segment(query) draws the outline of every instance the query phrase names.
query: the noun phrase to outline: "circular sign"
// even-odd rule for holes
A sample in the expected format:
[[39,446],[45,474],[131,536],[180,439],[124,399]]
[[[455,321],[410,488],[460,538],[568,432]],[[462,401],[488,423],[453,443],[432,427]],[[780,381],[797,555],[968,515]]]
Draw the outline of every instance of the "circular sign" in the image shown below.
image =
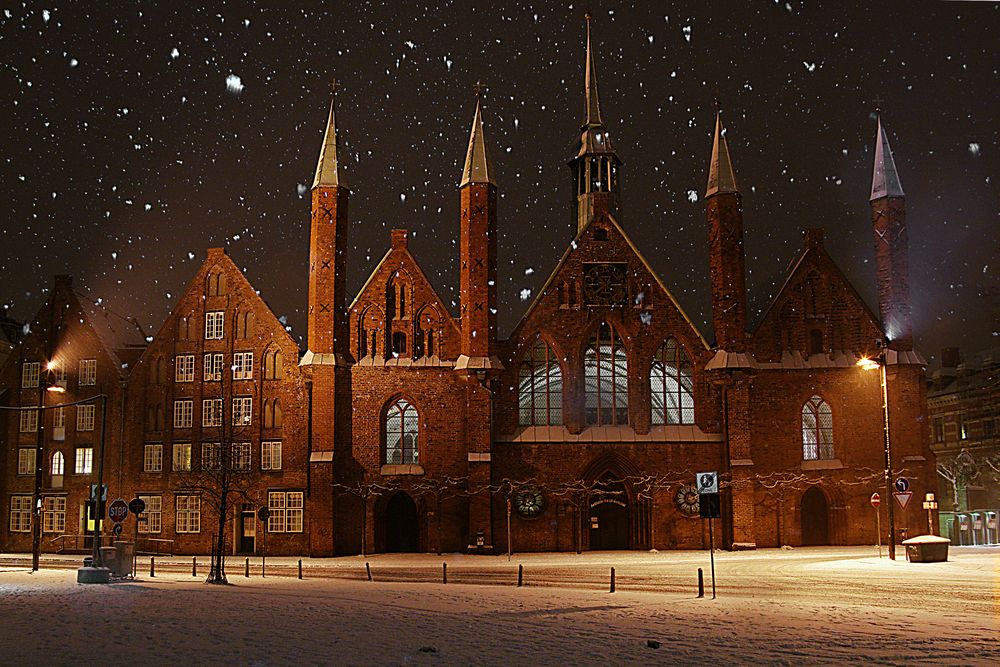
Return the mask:
[[122,499],[120,498],[113,501],[108,507],[108,517],[115,523],[120,523],[127,518],[129,511],[128,504]]
[[876,492],[877,493],[873,493],[870,499],[871,505],[874,507],[878,507],[880,504],[880,495]]
[[904,477],[900,477],[895,480],[894,485],[896,491],[900,493],[904,493],[908,491],[910,486],[908,479]]
[[112,531],[115,536],[120,536],[122,532],[122,528],[123,529],[121,524],[116,523],[113,527]]
[[132,500],[128,503],[128,509],[134,514],[138,515],[144,512],[145,508],[145,503],[142,499],[137,497]]
[[267,521],[270,515],[270,511],[268,507],[261,507],[258,511],[258,518],[262,521]]

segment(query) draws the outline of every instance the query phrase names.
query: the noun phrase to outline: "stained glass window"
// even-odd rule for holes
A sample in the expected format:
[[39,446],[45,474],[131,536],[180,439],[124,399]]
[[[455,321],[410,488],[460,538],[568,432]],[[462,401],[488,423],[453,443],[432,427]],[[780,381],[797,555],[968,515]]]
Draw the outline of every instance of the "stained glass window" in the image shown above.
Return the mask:
[[675,339],[671,338],[666,341],[656,353],[651,367],[650,378],[652,413],[652,425],[670,424],[694,424],[694,405],[692,365],[688,357]]
[[805,404],[802,409],[802,428],[803,460],[827,460],[834,459],[832,413],[830,407],[820,396],[812,396]]
[[519,424],[524,425],[562,425],[562,391],[563,381],[559,361],[551,347],[541,340],[537,338],[523,360],[519,370]]
[[628,365],[626,353],[620,338],[607,323],[603,323],[585,351],[584,358],[586,405],[586,418],[588,424],[603,425],[624,425],[628,423]]
[[386,432],[385,463],[389,465],[418,464],[418,457],[419,416],[417,409],[404,399],[399,399],[389,408],[386,418]]

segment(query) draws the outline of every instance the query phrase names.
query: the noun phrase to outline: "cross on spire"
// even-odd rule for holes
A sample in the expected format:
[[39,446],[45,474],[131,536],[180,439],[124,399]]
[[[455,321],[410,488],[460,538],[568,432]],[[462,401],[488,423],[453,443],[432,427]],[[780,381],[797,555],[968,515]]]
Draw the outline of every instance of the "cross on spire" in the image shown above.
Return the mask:
[[338,82],[335,78],[331,78],[330,82],[329,83],[329,87],[332,94],[335,94],[338,86]]

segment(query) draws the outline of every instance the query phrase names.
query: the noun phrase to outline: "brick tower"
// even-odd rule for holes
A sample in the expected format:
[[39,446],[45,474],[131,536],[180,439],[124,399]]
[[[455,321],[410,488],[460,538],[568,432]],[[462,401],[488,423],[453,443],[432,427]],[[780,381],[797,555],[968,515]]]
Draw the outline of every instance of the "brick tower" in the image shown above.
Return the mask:
[[590,13],[586,17],[585,114],[576,154],[568,163],[572,173],[573,192],[572,201],[572,216],[579,234],[595,215],[608,212],[621,221],[621,183],[620,170],[622,163],[615,151],[609,134],[602,121],[600,110],[594,53],[591,45],[590,24]]
[[[342,529],[335,525],[334,497],[332,487],[335,458],[350,455],[350,370],[349,341],[346,311],[346,253],[349,222],[348,213],[349,191],[338,150],[334,95],[331,100],[328,122],[312,186],[311,203],[308,328],[308,350],[299,364],[311,379],[311,441],[310,445],[311,491],[309,496],[310,512],[310,547],[312,555],[331,555],[336,552],[336,532]],[[341,442],[346,443],[346,452],[334,452],[334,444]]]
[[891,348],[900,351],[911,350],[913,346],[908,267],[908,244],[906,222],[905,199],[887,137],[879,115],[875,153],[872,187],[870,198],[872,213],[880,317]]
[[721,113],[717,113],[707,190],[705,195],[709,236],[710,267],[712,288],[713,324],[717,346],[727,352],[740,353],[746,349],[746,299],[741,196],[737,188],[727,143],[721,121]]
[[[497,189],[482,124],[481,99],[478,99],[460,186],[461,208],[460,252],[461,352],[454,368],[467,376],[467,424],[469,479],[470,487],[480,488],[491,483],[492,405],[493,386],[496,374],[504,369],[496,354],[497,320],[496,269],[497,235]],[[492,547],[492,514],[490,499],[479,493],[470,499],[468,532],[470,549],[488,552]]]

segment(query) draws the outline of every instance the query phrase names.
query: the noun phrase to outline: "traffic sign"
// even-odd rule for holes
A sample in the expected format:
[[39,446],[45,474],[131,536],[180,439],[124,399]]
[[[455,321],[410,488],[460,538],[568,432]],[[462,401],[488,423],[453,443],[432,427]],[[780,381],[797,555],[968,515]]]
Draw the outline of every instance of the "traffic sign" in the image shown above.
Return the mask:
[[880,495],[876,492],[872,494],[870,499],[871,505],[876,508],[880,506]]
[[895,492],[893,495],[897,502],[900,506],[902,510],[905,510],[912,496],[912,492],[907,491],[905,492]]
[[699,510],[700,518],[716,519],[721,517],[721,511],[720,495],[716,493],[699,494]]
[[697,473],[696,478],[697,489],[699,494],[714,494],[718,493],[718,473],[714,471],[712,472],[703,472]]
[[901,493],[905,493],[909,491],[910,484],[908,479],[904,477],[900,477],[895,480],[894,485],[897,492]]
[[118,523],[117,523],[113,526],[112,531],[115,536],[120,536],[122,532],[122,524]]
[[128,509],[134,514],[138,515],[145,511],[145,503],[142,499],[137,497],[132,500],[128,503]]
[[[101,491],[101,496],[100,500],[103,502],[107,501],[108,485],[103,483]],[[96,497],[97,491],[97,484],[90,484],[90,499],[92,500]]]
[[270,515],[270,511],[268,507],[261,507],[258,511],[258,518],[262,521],[267,521]]
[[113,501],[108,507],[108,517],[115,523],[121,523],[127,518],[129,511],[128,504],[122,499],[120,498]]

